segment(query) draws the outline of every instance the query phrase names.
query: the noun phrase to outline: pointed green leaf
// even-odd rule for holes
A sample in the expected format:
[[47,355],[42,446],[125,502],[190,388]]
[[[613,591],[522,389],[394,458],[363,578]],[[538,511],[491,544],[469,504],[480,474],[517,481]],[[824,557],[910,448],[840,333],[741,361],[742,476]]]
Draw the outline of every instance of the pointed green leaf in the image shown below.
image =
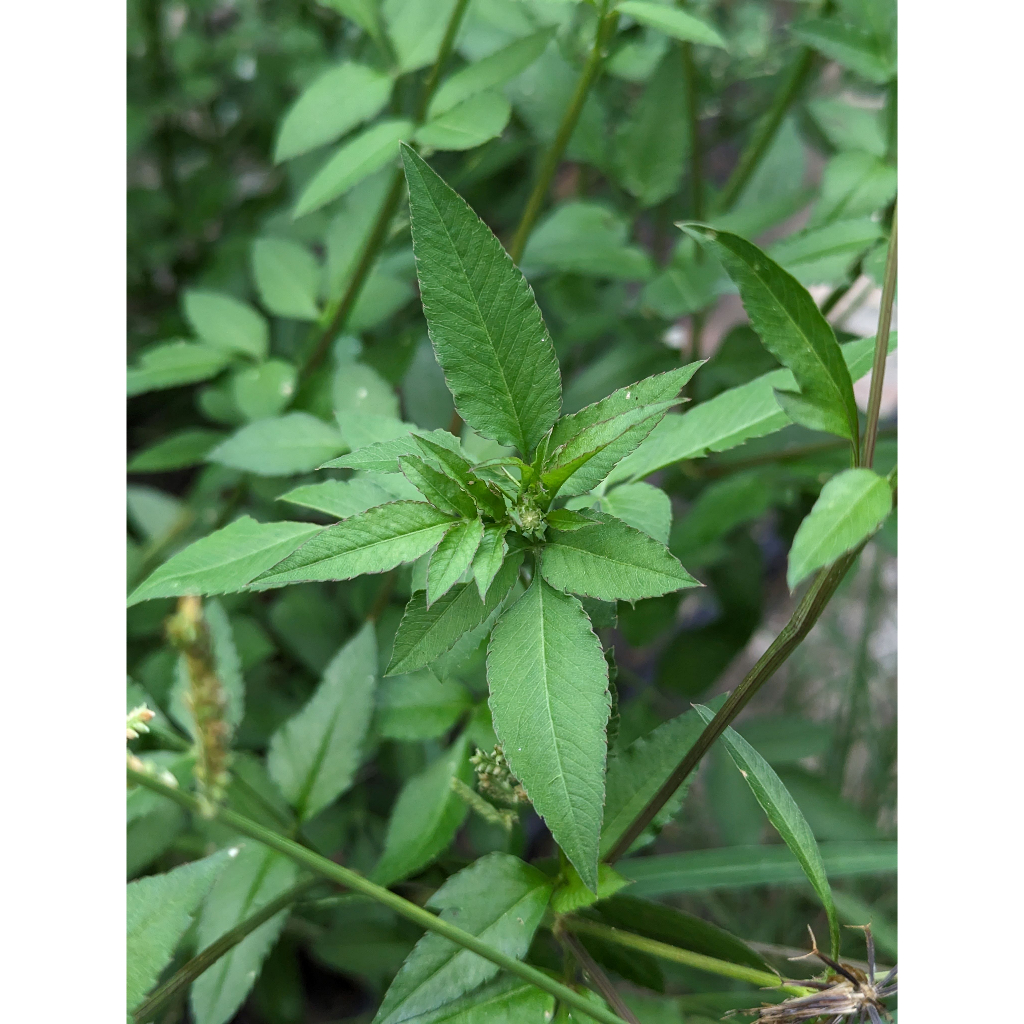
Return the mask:
[[415,137],[421,147],[443,151],[461,151],[473,148],[501,134],[508,123],[511,113],[511,105],[505,95],[495,91],[486,91],[472,97],[445,112],[437,115],[417,130]]
[[428,606],[450,591],[470,566],[483,537],[483,524],[479,518],[454,524],[444,536],[431,556],[428,568],[426,595]]
[[286,583],[350,579],[363,574],[385,572],[404,562],[411,562],[435,546],[452,523],[452,519],[425,502],[398,501],[371,509],[324,529],[293,553],[254,580],[255,584],[281,585]]
[[384,738],[407,740],[433,739],[444,735],[471,707],[471,698],[464,686],[453,680],[442,681],[429,669],[425,668],[411,674],[392,677],[382,680],[378,688],[378,702],[374,728]]
[[278,316],[301,320],[316,321],[320,314],[318,299],[322,274],[321,267],[311,252],[304,246],[290,240],[277,238],[260,238],[253,243],[252,252],[253,274],[262,303],[270,312]]
[[876,85],[885,85],[896,75],[896,64],[894,56],[883,42],[861,28],[833,19],[814,19],[791,26],[790,31],[796,38]]
[[508,975],[503,977],[434,1011],[414,1018],[411,1024],[545,1024],[553,1019],[554,1012],[554,997],[536,987]]
[[190,290],[184,294],[184,314],[200,339],[211,346],[230,353],[241,353],[257,359],[265,359],[269,345],[269,328],[263,317],[249,305],[229,295],[201,290]]
[[297,377],[296,367],[282,360],[269,360],[252,367],[236,370],[231,379],[231,397],[237,410],[248,421],[277,416],[289,405],[294,394]]
[[556,419],[560,404],[560,377],[554,349],[530,287],[498,241],[463,200],[407,146],[402,150],[410,194],[413,244],[425,316],[435,353],[462,418],[482,435],[530,453]]
[[[413,425],[392,419],[389,424],[391,437],[383,438],[355,447],[351,453],[327,463],[319,468],[349,468],[384,473],[397,473],[401,471],[398,461],[399,456],[423,454],[431,462],[441,464],[433,449],[423,452],[421,441],[429,439],[435,447],[449,449],[452,454],[462,458],[461,450],[458,440],[446,430],[439,429],[428,432],[414,431]],[[421,440],[415,439],[418,433]]]
[[425,592],[414,593],[408,604],[395,639],[392,658],[385,675],[410,672],[427,665],[452,648],[463,635],[483,623],[499,605],[515,584],[524,555],[520,552],[507,557],[489,587],[486,599],[482,601],[474,584],[457,584],[445,595],[427,608]]
[[306,412],[293,412],[286,415],[254,421],[236,432],[210,452],[208,461],[263,476],[277,476],[310,471],[345,450],[345,444],[335,428]]
[[598,508],[633,527],[647,534],[663,544],[668,545],[672,519],[671,501],[665,492],[649,484],[634,483],[614,487],[600,498]]
[[[556,841],[592,891],[597,889],[598,848],[605,792],[606,728],[609,714],[608,669],[599,641],[579,601],[552,588],[536,577],[524,595],[502,615],[492,631],[487,660],[487,673],[494,726],[511,769],[527,791],[536,811],[543,817]],[[587,535],[586,529],[571,536]]]
[[347,481],[331,480],[318,484],[307,485],[296,488],[278,497],[277,501],[286,501],[293,504],[323,512],[341,519],[349,518],[374,506],[391,502],[394,496],[371,480],[356,478]]
[[[198,947],[205,948],[294,885],[298,874],[297,866],[283,855],[254,843],[241,847],[238,855],[219,877],[205,903],[198,927]],[[289,914],[286,908],[256,929],[206,971],[192,984],[191,1007],[196,1024],[224,1024],[233,1018],[254,985],[266,957],[276,940]]]
[[322,681],[310,699],[298,713],[280,726],[271,738],[267,758],[268,772],[301,821],[311,818],[349,788],[360,761],[363,743],[372,715],[377,664],[377,644],[372,623],[368,623],[342,647],[325,669]]
[[570,532],[549,531],[541,559],[541,574],[556,589],[608,601],[619,600],[634,601],[700,585],[682,566],[666,546],[644,533],[607,514],[592,511],[586,514],[596,519],[598,524],[594,529],[575,530]]
[[421,0],[382,0],[381,10],[398,62],[399,70],[404,73],[422,68],[434,62],[442,44],[446,26],[452,13],[456,0],[432,0],[426,3]]
[[700,19],[678,8],[647,0],[624,0],[616,8],[620,13],[679,40],[726,48],[726,43],[717,30]]
[[280,163],[338,139],[355,126],[373,117],[383,109],[391,94],[392,82],[390,77],[370,67],[352,62],[346,62],[323,73],[306,88],[283,118],[276,142],[274,161]]
[[192,923],[192,916],[219,874],[238,850],[223,850],[206,858],[182,865],[165,874],[151,876],[131,882],[127,887],[127,1010],[134,1010],[158,980],[161,973],[170,960],[180,940]]
[[[440,910],[442,920],[451,921],[505,954],[520,960],[526,953],[551,896],[553,882],[539,870],[508,854],[497,852],[488,854],[449,878],[428,901],[428,906]],[[444,1006],[492,978],[499,971],[496,965],[436,934],[428,933],[418,942],[387,991],[373,1024],[399,1024]]]
[[[729,726],[721,736],[731,757],[770,820],[800,864],[824,906],[828,917],[833,958],[839,955],[840,936],[838,919],[826,871],[814,836],[801,810],[773,769],[749,743]],[[695,705],[697,712],[706,723],[710,723],[715,714],[703,705]]]
[[169,434],[159,441],[136,453],[129,461],[127,468],[129,473],[150,473],[191,467],[204,461],[206,454],[224,438],[223,432],[205,429],[188,429]]
[[466,739],[464,735],[421,773],[409,779],[399,795],[389,820],[384,851],[371,876],[379,885],[389,886],[421,870],[450,844],[468,811],[467,805],[452,789],[451,780],[457,777],[468,784],[471,776]]
[[403,474],[423,495],[432,505],[446,513],[467,518],[476,517],[476,506],[469,493],[447,475],[437,471],[417,456],[401,456],[398,461]]
[[887,481],[870,469],[860,468],[845,470],[827,482],[810,512],[800,524],[790,549],[787,582],[791,590],[815,570],[831,563],[873,534],[892,509],[892,491]]
[[895,197],[897,188],[897,170],[883,160],[871,154],[858,151],[839,153],[830,160],[823,173],[820,197],[812,212],[808,227],[813,228],[852,218],[870,216],[883,208]]
[[230,362],[230,354],[214,347],[179,340],[167,342],[150,347],[139,356],[138,363],[127,370],[127,396],[131,397],[156,390],[163,390],[208,379],[220,373]]
[[461,447],[454,436],[444,431],[452,441],[435,437],[438,431],[426,432],[415,432],[411,435],[413,442],[428,460],[435,463],[454,480],[466,487],[472,479],[472,465],[461,452]]
[[319,527],[307,523],[284,522],[261,524],[246,515],[234,522],[195,542],[171,557],[138,586],[128,599],[129,605],[154,598],[187,595],[210,595],[240,591],[259,574],[274,565],[319,531]]
[[509,527],[501,524],[492,524],[485,527],[481,542],[473,560],[472,569],[474,578],[480,598],[484,600],[491,584],[501,567],[508,549],[505,537]]
[[589,890],[571,864],[564,866],[562,873],[563,880],[553,894],[551,909],[555,914],[567,914],[592,905],[599,900],[603,900],[612,896],[618,891],[631,883],[612,868],[609,864],[601,863],[598,870],[598,885],[596,893]]

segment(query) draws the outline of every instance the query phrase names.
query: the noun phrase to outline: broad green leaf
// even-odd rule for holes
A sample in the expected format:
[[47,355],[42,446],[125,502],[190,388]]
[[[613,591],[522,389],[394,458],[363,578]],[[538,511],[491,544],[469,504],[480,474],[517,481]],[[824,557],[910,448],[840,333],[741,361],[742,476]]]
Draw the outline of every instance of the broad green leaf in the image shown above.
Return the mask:
[[323,73],[306,88],[283,118],[277,139],[274,158],[276,164],[336,140],[357,125],[373,117],[383,109],[391,94],[392,84],[390,77],[371,67],[351,62],[347,62]]
[[354,425],[364,421],[367,415],[392,417],[399,422],[399,402],[392,386],[377,373],[372,367],[362,363],[348,362],[339,365],[333,377],[331,390],[332,404],[344,436],[350,434]]
[[[535,578],[526,593],[502,615],[493,629],[488,649],[487,673],[494,726],[511,769],[527,791],[536,811],[543,817],[557,842],[592,892],[597,890],[598,848],[605,792],[606,728],[609,715],[608,668],[599,641],[579,601],[554,589],[542,579]],[[582,536],[593,531],[584,530],[569,536]]]
[[[237,856],[220,875],[205,903],[198,927],[198,947],[203,949],[293,886],[299,873],[296,865],[283,855],[254,843],[243,845]],[[255,930],[215,963],[194,982],[191,989],[191,1007],[196,1024],[223,1024],[232,1019],[248,995],[289,914],[286,908]]]
[[800,393],[777,392],[777,399],[791,419],[813,429],[824,430],[846,438],[856,447],[859,440],[858,416],[850,375],[832,329],[807,291],[791,276],[755,246],[736,235],[697,225],[689,225],[685,229],[697,239],[708,244],[739,288],[741,297],[755,329],[770,352],[792,372]]
[[134,1010],[156,983],[182,937],[192,923],[192,916],[217,877],[237,851],[223,850],[206,858],[182,865],[165,874],[151,876],[128,883],[127,891],[127,1010]]
[[852,151],[837,154],[824,169],[819,201],[814,205],[808,227],[813,228],[839,221],[870,216],[885,207],[895,198],[897,187],[897,170],[870,153]]
[[630,526],[647,534],[664,545],[668,544],[672,520],[671,501],[665,492],[649,484],[633,483],[615,487],[601,497],[597,505],[598,509],[611,515]]
[[453,109],[468,99],[488,90],[496,88],[517,75],[536,60],[547,46],[554,34],[554,28],[546,28],[520,39],[516,40],[486,57],[472,62],[443,82],[432,99],[428,109],[428,118],[432,119]]
[[212,347],[231,353],[241,353],[260,360],[266,357],[269,344],[269,328],[263,317],[250,306],[228,295],[215,292],[191,290],[184,295],[184,311],[186,317],[201,340]]
[[[444,465],[432,448],[425,452],[413,435],[415,426],[392,419],[389,428],[390,437],[382,437],[356,448],[350,453],[326,464],[322,468],[349,468],[384,473],[400,473],[401,469],[398,460],[401,456],[423,455],[436,469]],[[415,431],[423,439],[429,439],[435,446],[447,449],[462,459],[460,446],[457,438],[446,430],[439,429],[429,432]],[[454,480],[459,477],[449,470]]]
[[290,522],[258,523],[246,515],[194,543],[174,555],[153,572],[128,598],[129,605],[155,598],[192,594],[207,595],[229,593],[241,590],[259,574],[274,565],[319,531],[319,527],[310,524]]
[[858,106],[828,97],[820,97],[807,103],[807,110],[832,145],[839,151],[860,150],[881,158],[885,156],[887,146],[882,121],[882,111]]
[[362,755],[362,747],[373,710],[377,663],[377,647],[373,624],[369,622],[341,648],[326,668],[320,685],[301,710],[277,729],[271,738],[267,758],[268,772],[282,793],[294,808],[300,821],[310,819],[349,788]]
[[442,681],[429,669],[422,669],[414,673],[383,679],[379,685],[375,729],[382,737],[403,740],[419,740],[440,737],[453,727],[471,706],[469,694],[461,684],[453,680]]
[[380,19],[379,0],[318,0],[323,4],[334,9],[354,22],[376,41],[381,42],[383,38],[383,34]]
[[439,51],[447,24],[456,0],[383,0],[381,10],[387,31],[399,60],[399,71],[404,73],[425,67],[434,61]]
[[504,95],[493,90],[477,94],[445,112],[438,114],[416,131],[415,139],[422,147],[444,151],[460,151],[474,148],[501,134],[508,123],[511,112],[511,105]]
[[324,165],[308,184],[299,199],[293,215],[294,220],[314,211],[341,196],[371,174],[389,164],[397,155],[400,141],[412,137],[414,126],[411,121],[403,119],[385,119],[366,129],[346,142]]
[[632,18],[638,22],[656,29],[676,39],[724,48],[727,44],[718,31],[702,20],[680,9],[648,0],[625,0],[615,7],[620,13]]
[[597,520],[595,528],[563,532],[555,530],[549,531],[541,559],[540,571],[546,581],[557,589],[607,601],[621,600],[634,601],[700,585],[682,566],[663,543],[609,515],[593,511],[587,514]]
[[[620,873],[635,880],[629,895],[655,897],[671,893],[765,885],[793,884],[807,881],[803,868],[784,844],[701,850],[624,860],[616,864]],[[820,844],[819,849],[828,877],[835,878],[896,872],[897,866],[897,843],[877,841],[873,842],[836,842]]]
[[236,432],[211,451],[208,457],[209,461],[262,476],[278,476],[311,471],[344,450],[345,446],[340,434],[334,427],[305,412],[293,412],[286,415],[254,421]]
[[473,559],[472,568],[473,575],[480,598],[484,600],[491,584],[501,567],[508,549],[505,537],[509,527],[499,524],[491,524],[485,527],[482,539]]
[[255,584],[281,585],[287,583],[350,579],[363,574],[385,572],[404,562],[413,561],[435,546],[452,523],[452,519],[425,502],[398,501],[371,509],[329,527],[310,539],[290,557],[284,559],[254,580]]
[[791,26],[790,31],[796,38],[877,85],[886,85],[896,74],[895,56],[888,47],[869,32],[856,26],[833,19],[816,19]]
[[389,273],[380,265],[371,270],[356,300],[347,323],[348,330],[356,334],[371,330],[377,327],[403,307],[413,297],[414,291],[409,281]]
[[[770,820],[802,867],[824,906],[828,917],[833,957],[838,956],[840,941],[839,924],[826,871],[816,840],[801,810],[773,769],[749,743],[730,726],[721,736],[728,752]],[[709,724],[714,716],[710,709],[696,704],[696,711]]]
[[[428,907],[440,910],[442,920],[451,921],[504,954],[520,960],[525,955],[549,901],[553,882],[537,869],[508,854],[493,851],[449,878],[428,901]],[[373,1024],[398,1024],[447,1005],[497,975],[498,966],[436,934],[428,933],[419,941],[386,992]]]
[[605,277],[630,281],[646,280],[653,274],[654,266],[645,249],[628,243],[629,225],[622,216],[601,203],[589,201],[575,201],[561,205],[541,220],[532,233],[521,260],[522,266],[530,272],[559,271],[597,277]]
[[[774,370],[745,384],[722,393],[682,415],[668,414],[639,448],[620,462],[608,476],[609,483],[640,479],[675,462],[704,456],[711,452],[719,452],[777,431],[791,422],[775,400],[774,394],[777,389],[790,390],[794,383],[792,374],[786,370]],[[866,338],[840,346],[852,380],[858,380],[871,369],[875,338]],[[895,332],[890,335],[889,352],[897,350],[897,336]]]
[[209,379],[221,372],[230,361],[230,353],[207,345],[178,340],[152,346],[141,354],[136,365],[127,371],[127,396],[131,397],[151,391],[162,390]]
[[450,528],[431,555],[428,570],[426,594],[428,607],[451,590],[469,568],[483,537],[483,524],[479,518],[457,523]]
[[290,240],[278,238],[261,238],[254,241],[252,248],[252,271],[262,303],[272,313],[278,316],[300,320],[316,321],[320,314],[318,299],[322,274],[321,267],[311,252],[304,246]]
[[171,434],[139,452],[130,459],[127,467],[128,473],[144,473],[161,472],[193,466],[203,462],[206,454],[225,436],[222,432],[204,429],[188,429]]
[[522,552],[507,557],[488,588],[486,600],[481,600],[475,584],[456,584],[446,595],[427,608],[425,592],[414,593],[407,606],[395,639],[392,658],[385,675],[412,672],[427,665],[452,648],[462,636],[485,621],[507,595],[515,583],[523,560]]
[[448,514],[469,518],[476,517],[476,507],[469,493],[447,475],[436,470],[415,455],[401,456],[398,461],[403,474],[420,492],[435,507]]
[[532,450],[555,421],[560,405],[560,376],[554,350],[531,289],[500,243],[463,200],[407,146],[402,152],[409,186],[413,243],[424,311],[434,351],[463,420],[484,436],[518,448],[525,454]]
[[450,844],[467,813],[467,804],[452,790],[451,781],[456,777],[468,783],[472,774],[467,755],[467,739],[463,736],[422,772],[408,780],[399,795],[389,820],[384,851],[370,877],[380,885],[389,886],[415,873],[427,865]]
[[552,1019],[554,1012],[554,997],[530,984],[509,976],[503,977],[432,1012],[414,1017],[411,1024],[545,1024]]
[[331,480],[322,483],[298,487],[280,496],[277,501],[285,501],[344,519],[364,511],[374,506],[390,502],[394,498],[389,492],[370,480],[356,478],[347,481]]
[[887,481],[870,469],[858,468],[844,471],[827,482],[810,512],[801,523],[794,538],[789,557],[787,582],[791,590],[810,574],[858,545],[875,531],[892,509],[892,491]]
[[236,371],[231,382],[231,394],[238,411],[249,421],[276,416],[288,406],[295,391],[297,372],[292,364],[279,360],[268,360],[256,366]]

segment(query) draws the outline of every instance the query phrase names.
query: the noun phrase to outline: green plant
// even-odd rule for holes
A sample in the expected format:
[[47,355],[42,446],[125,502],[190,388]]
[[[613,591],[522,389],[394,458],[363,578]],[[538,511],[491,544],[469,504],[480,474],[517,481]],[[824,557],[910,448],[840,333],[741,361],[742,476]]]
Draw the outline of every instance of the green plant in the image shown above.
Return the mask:
[[[352,987],[344,1020],[375,1009],[377,1024],[557,1019],[652,1022],[746,1008],[823,987],[779,977],[762,942],[796,944],[805,924],[823,912],[835,961],[846,925],[871,912],[883,954],[893,953],[890,829],[871,823],[891,804],[892,731],[875,723],[869,687],[897,489],[893,429],[878,426],[896,278],[894,6],[837,3],[775,30],[763,5],[453,0],[332,0],[328,5],[240,4],[225,24],[220,8],[140,6],[134,113],[146,123],[133,158],[158,176],[164,228],[132,214],[143,242],[132,280],[131,471],[149,480],[129,489],[129,876],[129,966],[128,1014],[136,1021],[309,1020],[300,963],[338,972]],[[829,602],[852,601],[867,572],[862,634],[852,642],[835,721],[811,716],[801,646],[816,623],[837,633]],[[765,616],[765,580],[805,589],[774,638],[744,674],[741,657]],[[830,317],[875,278],[883,288],[875,337],[838,332]],[[714,304],[736,290],[749,319],[703,359]],[[222,115],[238,85],[216,78],[225,60],[262,92],[236,121]],[[880,109],[814,91],[824,58]],[[258,153],[259,193],[228,204],[223,179]],[[749,241],[810,205],[808,227],[768,246]],[[785,665],[785,703],[740,715]],[[806,145],[830,156],[819,188],[800,181]],[[841,794],[859,745],[869,748],[857,805]],[[767,915],[761,898],[729,887],[789,883]],[[205,124],[205,158],[190,170],[185,136]],[[866,414],[859,411],[853,384],[873,369]],[[218,225],[195,223],[194,187]],[[672,348],[669,326],[685,319],[688,339]],[[763,813],[784,845],[765,844]]]

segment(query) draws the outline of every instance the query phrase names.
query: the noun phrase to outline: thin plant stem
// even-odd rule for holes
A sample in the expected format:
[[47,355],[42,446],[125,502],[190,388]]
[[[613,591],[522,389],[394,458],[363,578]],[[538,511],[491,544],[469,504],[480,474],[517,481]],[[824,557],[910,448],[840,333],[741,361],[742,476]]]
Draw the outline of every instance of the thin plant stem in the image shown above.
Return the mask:
[[[280,853],[325,878],[371,898],[421,927],[473,952],[496,965],[604,1024],[622,1024],[622,1019],[554,980],[544,973],[494,948],[474,935],[439,917],[355,872],[324,857],[234,811],[218,808],[213,815],[214,819]],[[177,803],[189,811],[199,813],[200,805],[195,798],[148,775],[128,768],[127,781],[145,787]]]
[[595,961],[580,941],[573,935],[565,932],[562,928],[558,928],[557,936],[564,945],[569,948],[582,969],[609,1005],[629,1024],[640,1024],[640,1022],[624,1002],[611,981]]
[[888,346],[892,311],[895,294],[897,271],[897,209],[894,205],[884,277],[878,328],[877,332],[864,438],[862,465],[870,469],[873,461],[878,429],[878,425]]
[[[692,42],[685,41],[680,43],[680,50],[685,87],[690,148],[690,206],[692,219],[702,223],[705,217],[703,158],[703,146],[700,131],[699,101],[694,50]],[[705,315],[702,310],[691,315],[691,333],[688,359],[692,362],[701,358],[701,344]],[[697,262],[703,261],[703,249],[697,246]]]
[[175,974],[155,990],[150,995],[133,1013],[134,1024],[147,1024],[174,999],[217,961],[263,924],[298,900],[302,895],[315,885],[320,884],[320,879],[307,879],[290,888],[258,911],[225,933],[182,966]]
[[[393,173],[389,187],[359,261],[342,296],[328,307],[315,330],[317,339],[312,352],[300,371],[300,378],[305,381],[326,359],[332,342],[345,325],[386,240],[403,194],[404,172],[399,166]],[[469,0],[458,0],[451,15],[436,59],[425,80],[418,99],[414,120],[416,127],[422,123],[445,66],[450,55]]]
[[565,918],[560,922],[563,928],[577,933],[590,935],[618,945],[720,976],[745,982],[765,988],[776,989],[790,994],[801,995],[809,991],[806,987],[784,984],[776,974],[729,962],[681,948],[600,923],[580,918]]
[[552,180],[577,123],[590,90],[602,67],[606,46],[618,22],[618,13],[609,11],[609,0],[602,0],[601,9],[594,44],[569,105],[564,114],[554,140],[544,156],[534,186],[514,235],[509,251],[512,261],[518,264],[530,234],[543,205]]
[[819,572],[790,619],[770,646],[708,724],[672,774],[636,818],[604,859],[612,864],[625,853],[696,767],[713,744],[759,690],[774,674],[801,643],[817,620],[862,548],[862,544]]

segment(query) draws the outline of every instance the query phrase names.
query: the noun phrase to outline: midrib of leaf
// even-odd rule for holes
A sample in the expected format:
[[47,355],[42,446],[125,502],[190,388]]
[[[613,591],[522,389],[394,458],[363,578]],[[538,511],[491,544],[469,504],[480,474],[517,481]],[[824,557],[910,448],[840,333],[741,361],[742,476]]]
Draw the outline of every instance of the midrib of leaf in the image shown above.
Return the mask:
[[839,527],[852,518],[854,513],[870,497],[871,491],[867,490],[853,504],[849,506],[847,511],[836,518],[832,520],[831,528],[824,533],[819,543],[808,551],[808,556],[812,558],[817,557],[818,553],[824,545],[826,540],[833,534],[837,532]]
[[[621,561],[612,556],[598,553],[586,548],[580,548],[570,544],[555,545],[574,550],[591,558],[601,559],[613,565],[619,565],[634,571],[641,570],[655,574],[668,580],[678,580],[677,576],[671,575],[659,569],[645,566],[638,566],[637,563]],[[635,531],[640,533],[643,531]]]
[[297,800],[296,812],[300,821],[305,817],[306,805],[322,766],[335,725],[342,709],[339,703],[330,719],[330,723],[321,740],[315,757]]

